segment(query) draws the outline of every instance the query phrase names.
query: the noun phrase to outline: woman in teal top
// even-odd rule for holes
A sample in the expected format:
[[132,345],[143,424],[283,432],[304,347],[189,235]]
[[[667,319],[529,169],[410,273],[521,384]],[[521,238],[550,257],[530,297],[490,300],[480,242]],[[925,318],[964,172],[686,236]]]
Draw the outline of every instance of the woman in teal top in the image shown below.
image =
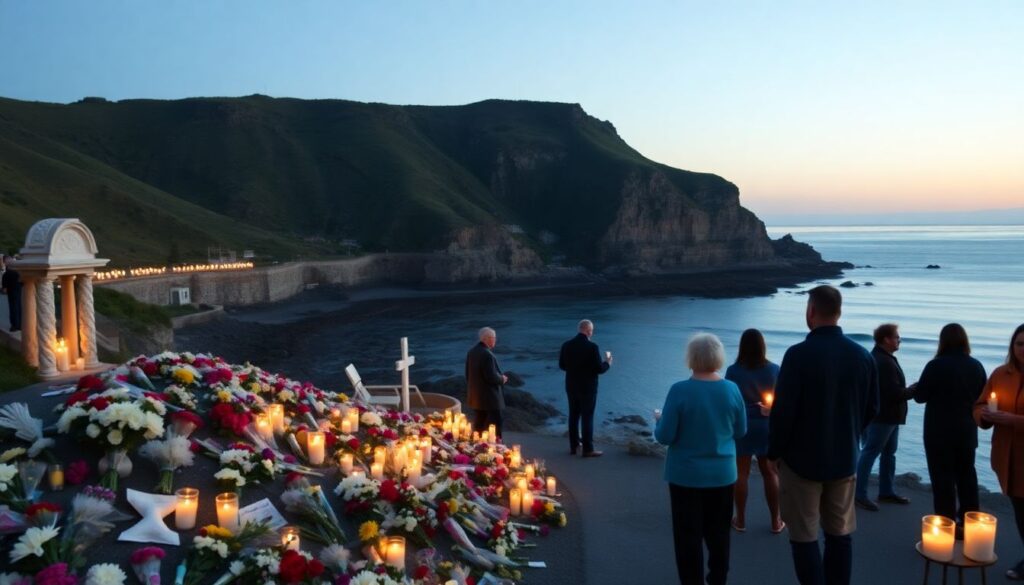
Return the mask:
[[664,477],[669,484],[676,562],[681,584],[704,584],[703,551],[705,544],[708,550],[708,585],[726,584],[729,562],[730,526],[733,506],[733,488],[737,478],[735,441],[746,433],[746,415],[744,401],[736,384],[720,377],[716,372],[724,366],[725,354],[721,341],[712,334],[702,333],[694,336],[687,345],[686,361],[694,376],[671,386],[662,411],[656,413],[655,439],[668,446]]

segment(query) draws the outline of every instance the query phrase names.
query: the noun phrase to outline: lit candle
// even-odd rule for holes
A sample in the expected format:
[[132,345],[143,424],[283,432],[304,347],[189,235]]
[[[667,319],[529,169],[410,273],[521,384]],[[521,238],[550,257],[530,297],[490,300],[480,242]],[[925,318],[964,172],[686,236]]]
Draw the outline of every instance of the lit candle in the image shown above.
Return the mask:
[[65,372],[70,369],[69,362],[68,348],[63,338],[59,338],[56,343],[55,350],[58,371]]
[[76,369],[81,371],[85,369],[85,358],[83,357],[79,357],[77,358],[76,359]]
[[199,494],[199,489],[186,487],[176,490],[175,527],[180,530],[188,530],[195,528]]
[[522,492],[522,515],[531,515],[534,501],[534,495],[532,491],[528,490]]
[[359,423],[360,413],[358,407],[351,407],[348,413],[347,417],[350,422],[351,426],[351,432],[355,433],[359,431]]
[[980,512],[966,512],[965,517],[964,540],[964,556],[975,561],[984,562],[992,562],[995,558],[994,546],[997,526],[997,517]]
[[354,468],[351,473],[351,477],[356,477],[365,478],[365,470],[361,468]]
[[990,396],[987,401],[987,407],[990,412],[998,412],[998,400],[996,392],[990,392]]
[[272,425],[274,433],[283,433],[285,429],[284,412],[284,405],[276,403],[269,405],[268,411],[270,415]]
[[472,442],[474,443],[478,443],[481,441],[480,432],[478,431],[473,431],[472,434]]
[[382,480],[384,475],[383,470],[383,464],[379,462],[374,462],[371,466],[371,477],[376,480]]
[[386,457],[387,453],[386,447],[382,446],[378,446],[374,448],[374,463],[381,464],[382,468],[386,461]]
[[421,477],[422,469],[418,462],[420,461],[417,457],[407,469],[407,481],[411,486],[417,487]]
[[955,540],[955,521],[942,516],[930,515],[922,518],[922,552],[927,557],[940,562],[947,562],[952,560]]
[[331,408],[331,412],[330,416],[332,420],[337,420],[341,418],[341,412],[340,408]]
[[510,458],[510,467],[515,468],[520,467],[522,463],[521,461],[521,457],[520,453],[513,451]]
[[513,488],[509,490],[509,502],[510,512],[512,516],[520,516],[522,509],[522,491],[518,488]]
[[340,466],[343,473],[347,476],[352,474],[353,467],[354,463],[354,456],[350,453],[343,453],[340,458]]
[[556,495],[557,491],[557,487],[556,478],[553,476],[548,476],[546,482],[546,494],[552,497]]
[[527,483],[532,482],[535,476],[535,468],[533,464],[527,464],[525,467],[525,472]]
[[259,413],[256,417],[256,425],[257,433],[263,440],[268,441],[273,437],[274,430],[271,415],[268,413]]
[[406,545],[405,538],[400,536],[390,536],[385,539],[386,554],[385,555],[385,564],[400,571],[404,571],[405,567],[405,561]]
[[49,467],[48,478],[51,491],[63,491],[65,479],[63,467],[59,464],[51,464]]
[[285,550],[290,550],[299,551],[301,544],[300,532],[298,528],[294,526],[286,526],[282,529],[281,538],[281,543]]
[[422,463],[427,464],[431,463],[432,453],[432,439],[429,437],[423,437],[420,442],[420,454],[422,461]]
[[218,524],[222,527],[236,533],[239,527],[238,522],[238,509],[239,503],[237,494],[233,492],[226,492],[217,495],[215,499],[217,512]]
[[319,465],[324,462],[325,454],[325,437],[323,431],[309,431],[307,434],[307,447],[309,462],[313,465]]
[[488,437],[488,443],[495,443],[497,438],[496,431],[496,425],[490,424],[487,431]]
[[763,393],[763,404],[769,409],[771,409],[774,401],[774,391],[768,391]]
[[351,422],[348,418],[344,418],[341,422],[341,433],[348,435],[352,434],[352,426]]
[[407,458],[407,452],[403,445],[395,448],[392,455],[393,468],[396,473],[400,472],[406,466]]

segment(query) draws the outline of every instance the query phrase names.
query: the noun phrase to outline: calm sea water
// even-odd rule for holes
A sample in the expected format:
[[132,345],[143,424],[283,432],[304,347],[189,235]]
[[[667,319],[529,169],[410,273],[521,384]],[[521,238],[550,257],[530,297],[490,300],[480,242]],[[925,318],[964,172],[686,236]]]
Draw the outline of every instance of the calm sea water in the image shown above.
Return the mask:
[[[661,405],[670,384],[689,376],[683,361],[683,345],[695,331],[711,331],[723,339],[731,362],[742,330],[756,326],[766,335],[770,358],[778,363],[786,348],[805,337],[804,309],[807,297],[795,293],[818,284],[808,284],[767,297],[736,299],[700,299],[688,297],[656,297],[621,299],[576,299],[559,296],[493,301],[484,295],[461,297],[444,308],[431,307],[414,314],[382,315],[358,324],[329,324],[340,343],[371,344],[380,348],[381,363],[359,364],[366,379],[395,378],[392,368],[398,332],[408,336],[418,362],[412,379],[460,373],[464,356],[479,326],[490,325],[498,330],[497,354],[503,368],[524,374],[529,392],[564,409],[564,393],[556,356],[561,343],[574,334],[576,321],[588,317],[596,322],[595,342],[615,354],[614,368],[600,379],[599,416],[648,413]],[[848,261],[859,266],[829,284],[852,280],[861,286],[844,289],[843,329],[870,349],[872,331],[880,322],[893,321],[900,325],[903,344],[898,355],[910,382],[915,381],[935,350],[938,332],[943,325],[956,320],[967,328],[975,355],[989,371],[1004,361],[1010,334],[1024,317],[1024,227],[886,227],[770,228],[772,238],[788,233],[814,246],[826,259]],[[907,425],[901,431],[897,473],[913,471],[928,480],[922,442],[923,406],[912,403]],[[982,432],[978,460],[981,483],[994,489],[997,485],[988,463],[989,432]],[[344,364],[327,360],[322,367],[337,373]],[[925,269],[928,264],[940,265],[940,269]]]

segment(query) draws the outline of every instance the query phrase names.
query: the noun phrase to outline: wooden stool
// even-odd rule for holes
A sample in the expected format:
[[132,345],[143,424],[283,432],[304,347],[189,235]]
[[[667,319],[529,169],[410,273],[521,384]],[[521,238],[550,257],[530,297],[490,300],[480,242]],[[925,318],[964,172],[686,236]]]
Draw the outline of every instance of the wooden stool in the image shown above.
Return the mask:
[[963,546],[962,541],[956,541],[954,548],[954,552],[952,560],[944,562],[935,560],[928,557],[922,552],[922,543],[918,542],[915,547],[917,551],[925,560],[925,568],[923,584],[928,585],[930,566],[933,562],[942,566],[942,584],[946,585],[948,568],[952,566],[957,568],[958,572],[958,584],[963,585],[964,570],[976,568],[980,570],[981,574],[981,584],[987,585],[986,567],[994,565],[997,561],[998,557],[994,555],[992,560],[987,562],[976,561],[968,558],[963,555]]

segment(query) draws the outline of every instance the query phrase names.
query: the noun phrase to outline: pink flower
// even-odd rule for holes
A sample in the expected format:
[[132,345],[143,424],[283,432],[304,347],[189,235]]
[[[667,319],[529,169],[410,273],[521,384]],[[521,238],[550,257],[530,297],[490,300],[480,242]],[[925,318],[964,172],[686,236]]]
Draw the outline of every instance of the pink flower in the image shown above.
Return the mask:
[[165,551],[159,547],[151,546],[140,548],[133,552],[130,558],[130,562],[133,564],[140,564],[152,558],[163,559],[165,556]]
[[84,460],[77,460],[69,465],[65,473],[65,478],[70,485],[79,485],[85,482],[88,478],[90,471],[89,464]]
[[77,585],[78,581],[78,577],[73,574],[68,574],[68,565],[65,563],[56,563],[43,569],[36,574],[34,580],[35,585]]

